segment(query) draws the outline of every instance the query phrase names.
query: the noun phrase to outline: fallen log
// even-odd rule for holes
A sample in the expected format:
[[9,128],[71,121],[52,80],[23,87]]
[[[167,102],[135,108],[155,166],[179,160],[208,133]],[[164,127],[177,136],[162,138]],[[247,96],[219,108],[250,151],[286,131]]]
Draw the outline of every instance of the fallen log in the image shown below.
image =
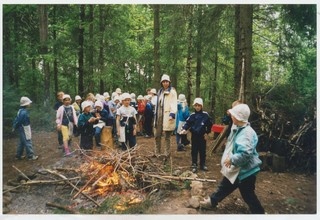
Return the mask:
[[173,180],[182,181],[189,180],[193,181],[208,182],[214,182],[214,183],[218,181],[212,179],[208,179],[196,178],[188,177],[184,177],[170,176],[166,176],[156,175],[144,173],[144,175],[152,177],[161,179],[166,180]]

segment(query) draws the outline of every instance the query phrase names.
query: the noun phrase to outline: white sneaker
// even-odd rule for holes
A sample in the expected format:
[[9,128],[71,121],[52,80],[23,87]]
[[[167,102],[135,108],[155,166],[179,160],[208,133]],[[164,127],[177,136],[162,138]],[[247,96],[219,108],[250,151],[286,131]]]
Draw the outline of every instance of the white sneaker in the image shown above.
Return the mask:
[[200,201],[200,207],[204,209],[213,209],[213,207],[211,203],[211,199],[208,197],[202,201]]

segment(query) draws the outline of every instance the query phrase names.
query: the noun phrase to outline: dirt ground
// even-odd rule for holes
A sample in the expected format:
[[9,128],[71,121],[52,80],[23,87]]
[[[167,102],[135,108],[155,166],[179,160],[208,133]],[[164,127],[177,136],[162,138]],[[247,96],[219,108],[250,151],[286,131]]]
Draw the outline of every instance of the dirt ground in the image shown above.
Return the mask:
[[[256,184],[256,193],[265,209],[266,213],[271,214],[317,214],[317,195],[316,174],[300,174],[288,172],[278,173],[267,170],[259,173]],[[35,173],[42,168],[50,168],[62,166],[69,167],[79,166],[79,159],[77,156],[69,157],[63,157],[61,149],[58,149],[56,132],[33,132],[33,141],[35,153],[39,155],[39,159],[35,161],[29,161],[25,159],[20,161],[15,160],[17,138],[3,139],[3,186],[9,182],[16,179],[19,174],[18,169],[26,174],[30,174]],[[190,197],[190,190],[183,190],[175,191],[171,190],[165,193],[165,198],[158,204],[148,209],[147,214],[249,214],[248,208],[241,197],[238,190],[233,193],[220,203],[217,210],[208,210],[194,209],[189,207],[188,201]],[[52,202],[67,201],[68,195],[61,195],[64,189],[57,189],[57,187],[50,185],[43,185],[41,186],[31,186],[21,189],[17,192],[11,192],[12,200],[8,207],[8,214],[51,214],[54,212],[44,204],[47,202]],[[207,160],[208,172],[200,171],[197,173],[199,178],[208,179],[215,179],[218,183],[212,183],[204,182],[204,191],[206,195],[209,195],[215,190],[221,177],[220,170],[220,165],[221,151],[212,155],[208,151]],[[176,152],[175,137],[172,136],[171,144],[172,160],[173,169],[189,170],[191,165],[190,146],[183,152]],[[144,146],[141,149],[141,154],[148,155],[152,154],[154,141],[153,138],[147,138],[138,136],[137,143]],[[78,143],[78,138],[74,138],[73,143]],[[207,150],[211,149],[209,140]]]

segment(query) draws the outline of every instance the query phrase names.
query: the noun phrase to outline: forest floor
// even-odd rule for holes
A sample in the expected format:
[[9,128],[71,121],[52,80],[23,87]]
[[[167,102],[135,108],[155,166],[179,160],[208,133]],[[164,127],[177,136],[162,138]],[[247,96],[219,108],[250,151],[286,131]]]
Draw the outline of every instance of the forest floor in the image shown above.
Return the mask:
[[[317,214],[317,195],[316,174],[301,174],[289,172],[276,173],[271,170],[259,172],[257,177],[256,188],[256,193],[262,204],[268,214],[312,214]],[[19,175],[18,170],[26,174],[35,173],[39,170],[45,168],[49,169],[59,166],[74,167],[79,166],[79,157],[76,155],[72,157],[62,157],[62,149],[58,149],[56,132],[33,132],[33,141],[35,153],[39,156],[38,160],[33,161],[23,160],[15,160],[17,138],[8,138],[3,140],[3,185],[7,185],[11,180],[16,180]],[[234,192],[219,204],[218,209],[214,210],[205,210],[190,208],[188,202],[190,198],[190,190],[186,189],[180,190],[169,190],[165,192],[163,198],[153,206],[149,207],[145,214],[158,214],[158,215],[171,214],[249,214],[249,211],[238,190]],[[59,202],[62,198],[66,198],[66,191],[53,185],[33,185],[26,187],[20,187],[19,190],[11,192],[12,199],[10,204],[2,211],[6,214],[55,214],[54,210],[44,205],[48,202]],[[212,155],[208,151],[207,158],[208,172],[200,171],[197,174],[199,178],[208,179],[216,179],[216,183],[203,182],[203,190],[205,195],[210,195],[216,188],[221,177],[220,170],[220,161],[222,149]],[[184,170],[189,170],[191,165],[190,146],[186,151],[180,152],[176,152],[175,138],[173,135],[171,141],[172,167]],[[148,155],[152,154],[154,139],[138,136],[137,143],[144,146],[139,149],[141,154]],[[77,143],[80,139],[74,138],[73,142]],[[211,149],[209,140],[207,150]]]

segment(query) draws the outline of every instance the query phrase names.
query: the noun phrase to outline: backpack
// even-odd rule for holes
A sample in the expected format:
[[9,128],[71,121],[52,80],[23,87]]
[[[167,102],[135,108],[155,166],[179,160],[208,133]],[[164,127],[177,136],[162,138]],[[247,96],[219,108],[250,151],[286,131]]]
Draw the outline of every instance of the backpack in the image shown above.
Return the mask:
[[138,104],[138,113],[140,114],[144,114],[144,113],[146,106],[146,102],[144,101],[139,101]]
[[21,109],[20,108],[14,120],[13,121],[13,125],[12,123],[13,130],[16,130],[19,126],[20,124],[19,120],[19,116]]

